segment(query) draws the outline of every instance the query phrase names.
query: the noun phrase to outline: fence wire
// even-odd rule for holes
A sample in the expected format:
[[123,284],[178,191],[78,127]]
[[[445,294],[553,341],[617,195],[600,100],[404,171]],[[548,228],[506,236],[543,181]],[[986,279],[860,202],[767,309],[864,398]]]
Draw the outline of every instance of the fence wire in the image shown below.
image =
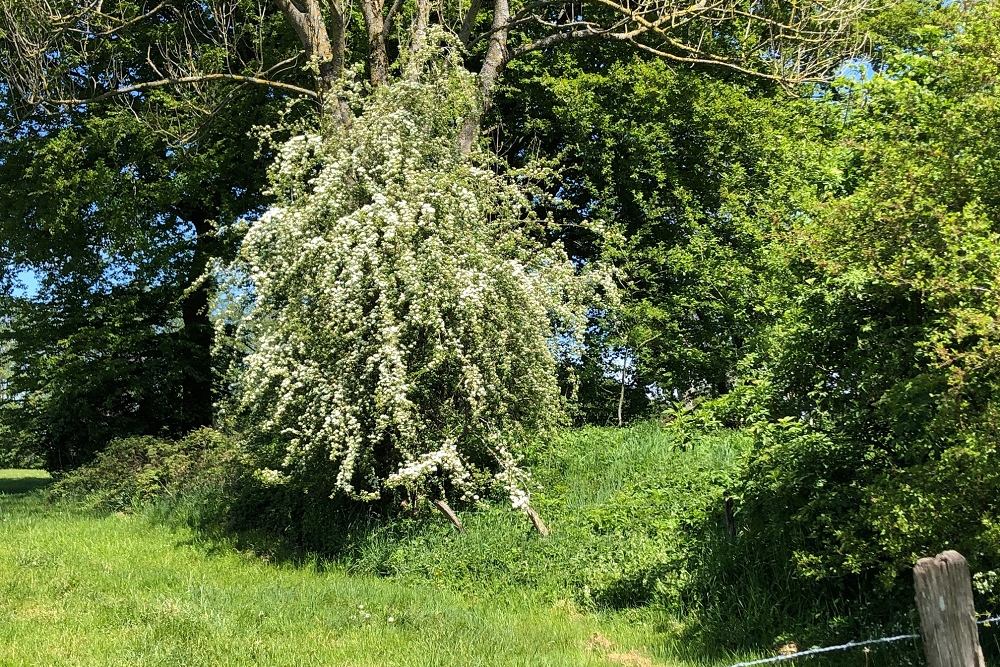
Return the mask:
[[[844,644],[826,647],[816,647],[805,650],[773,657],[737,663],[730,667],[750,667],[787,661],[824,653],[847,650],[859,647],[891,643],[903,640],[920,638],[920,634],[906,634],[860,641],[851,641]],[[985,625],[1000,621],[1000,616],[997,616],[977,621],[977,625]]]

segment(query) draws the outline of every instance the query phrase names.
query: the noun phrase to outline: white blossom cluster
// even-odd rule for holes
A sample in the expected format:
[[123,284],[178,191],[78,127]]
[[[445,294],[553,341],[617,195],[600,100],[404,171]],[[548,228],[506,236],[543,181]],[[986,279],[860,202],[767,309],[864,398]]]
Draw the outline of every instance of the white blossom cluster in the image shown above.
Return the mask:
[[280,447],[284,458],[261,475],[271,482],[324,478],[336,492],[367,501],[393,492],[470,499],[480,493],[503,491],[517,508],[528,505],[524,472],[519,468],[518,445],[554,426],[561,416],[554,343],[579,333],[595,278],[581,277],[560,246],[544,242],[545,226],[531,214],[530,200],[509,180],[499,175],[480,158],[463,156],[458,148],[457,131],[474,98],[474,82],[457,67],[428,68],[421,79],[400,81],[371,94],[349,126],[293,137],[281,147],[271,175],[276,204],[251,226],[232,274],[248,277],[250,306],[238,325],[241,338],[252,341],[252,351],[240,361],[235,408]]

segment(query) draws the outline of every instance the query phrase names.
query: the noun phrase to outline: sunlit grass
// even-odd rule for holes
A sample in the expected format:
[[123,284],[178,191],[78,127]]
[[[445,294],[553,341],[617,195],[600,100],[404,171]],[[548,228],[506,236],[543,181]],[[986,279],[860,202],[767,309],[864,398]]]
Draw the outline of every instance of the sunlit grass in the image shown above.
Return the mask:
[[38,472],[4,471],[0,473],[0,664],[6,665],[500,665],[655,665],[639,647],[651,629],[579,612],[570,604],[542,605],[528,596],[506,595],[502,598],[455,593],[418,582],[346,574],[344,570],[274,564],[220,547],[214,553],[185,531],[172,531],[136,516],[95,516],[46,502],[37,488],[47,477]]

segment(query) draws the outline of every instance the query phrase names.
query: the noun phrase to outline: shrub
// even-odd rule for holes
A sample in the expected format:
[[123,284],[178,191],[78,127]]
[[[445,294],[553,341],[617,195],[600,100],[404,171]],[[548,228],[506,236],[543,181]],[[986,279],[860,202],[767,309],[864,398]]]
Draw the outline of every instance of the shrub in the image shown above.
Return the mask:
[[51,490],[54,497],[77,500],[92,508],[113,511],[129,511],[160,500],[177,501],[182,495],[211,490],[221,495],[231,485],[238,467],[237,447],[228,437],[216,430],[206,428],[197,430],[178,440],[172,440],[146,436],[113,440],[92,462],[74,470],[60,479]]
[[596,285],[580,275],[561,246],[548,243],[546,223],[538,218],[521,182],[497,174],[493,166],[461,154],[457,132],[475,99],[475,82],[452,57],[439,61],[441,50],[435,47],[425,75],[381,87],[362,103],[361,113],[346,127],[310,129],[283,144],[271,174],[275,205],[249,228],[239,259],[230,271],[239,284],[224,294],[248,297],[236,318],[238,336],[252,350],[236,364],[235,399],[228,408],[255,437],[264,479],[317,495],[340,495],[360,502],[429,496],[472,502],[479,494],[505,493],[516,508],[527,505],[520,453],[529,440],[559,425],[562,409],[556,375],[558,350],[583,330],[587,296]]

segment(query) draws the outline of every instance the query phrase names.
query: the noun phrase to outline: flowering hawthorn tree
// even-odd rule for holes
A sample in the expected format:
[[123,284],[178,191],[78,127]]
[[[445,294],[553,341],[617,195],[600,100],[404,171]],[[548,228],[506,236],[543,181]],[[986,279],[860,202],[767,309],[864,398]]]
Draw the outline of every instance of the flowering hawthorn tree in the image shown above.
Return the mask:
[[586,299],[603,281],[598,270],[580,274],[559,245],[545,243],[545,223],[532,215],[531,201],[516,183],[463,154],[456,137],[476,98],[475,79],[452,60],[427,59],[425,51],[409,64],[409,75],[361,100],[351,123],[295,136],[282,146],[271,175],[276,204],[249,228],[235,273],[246,277],[252,302],[238,329],[254,348],[240,363],[235,406],[257,430],[281,445],[283,461],[263,473],[270,481],[309,484],[317,478],[332,484],[333,492],[366,501],[395,496],[471,499],[502,489],[515,507],[530,511],[518,454],[519,444],[557,424],[562,407],[555,374],[559,349],[584,325]]

